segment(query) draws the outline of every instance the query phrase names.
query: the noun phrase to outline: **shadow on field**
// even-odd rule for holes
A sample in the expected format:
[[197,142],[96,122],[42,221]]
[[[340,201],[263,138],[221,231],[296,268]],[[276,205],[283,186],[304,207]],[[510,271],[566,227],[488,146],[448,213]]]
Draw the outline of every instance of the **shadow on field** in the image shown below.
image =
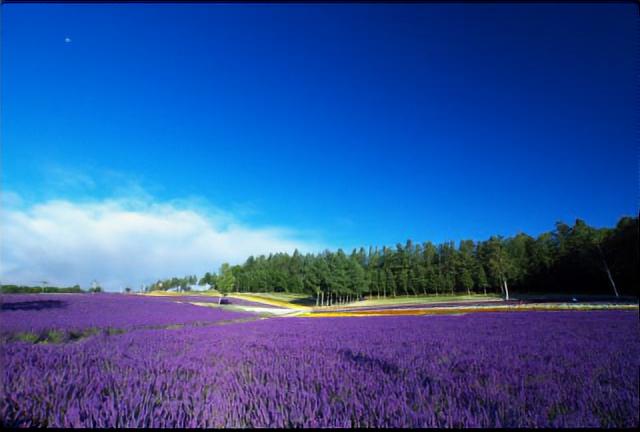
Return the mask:
[[355,353],[350,350],[340,350],[339,352],[342,357],[349,361],[356,363],[358,365],[366,367],[370,367],[378,369],[387,374],[398,374],[398,368],[396,365],[380,359],[371,357],[361,353]]
[[17,302],[5,303],[0,304],[0,310],[5,311],[30,310],[40,310],[47,309],[62,308],[66,306],[65,302],[58,300],[40,300],[36,301]]
[[288,302],[295,305],[308,306],[315,306],[316,304],[316,299],[312,297],[306,297],[304,298],[300,298],[296,299],[288,300]]

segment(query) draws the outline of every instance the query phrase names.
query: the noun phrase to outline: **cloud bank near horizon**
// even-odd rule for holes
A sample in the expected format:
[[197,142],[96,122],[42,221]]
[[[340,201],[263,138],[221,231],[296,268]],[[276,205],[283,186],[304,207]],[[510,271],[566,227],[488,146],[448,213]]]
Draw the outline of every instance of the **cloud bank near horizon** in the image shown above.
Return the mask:
[[17,194],[4,192],[0,225],[2,233],[0,268],[0,278],[3,284],[12,283],[30,285],[46,280],[50,285],[70,286],[77,283],[87,288],[95,278],[106,290],[119,291],[126,286],[136,288],[162,278],[195,274],[199,276],[208,271],[215,271],[223,261],[233,264],[242,263],[248,256],[281,252],[317,252],[324,249],[323,245],[300,238],[300,234],[292,230],[278,227],[252,227],[217,209],[208,209],[174,201],[162,202],[127,198],[80,202],[68,200],[50,200],[25,206]]

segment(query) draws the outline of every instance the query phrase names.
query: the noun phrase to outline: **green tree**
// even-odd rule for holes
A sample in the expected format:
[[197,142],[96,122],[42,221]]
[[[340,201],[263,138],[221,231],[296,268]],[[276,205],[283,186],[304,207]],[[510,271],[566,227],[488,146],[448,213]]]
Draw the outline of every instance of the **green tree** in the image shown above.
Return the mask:
[[386,290],[388,290],[389,291],[391,295],[395,297],[396,290],[396,286],[395,279],[391,270],[386,268],[385,272],[385,276],[386,282],[384,286],[385,290],[384,295],[386,298]]
[[509,300],[508,280],[512,272],[513,267],[509,256],[505,248],[501,237],[494,236],[489,239],[487,246],[488,248],[488,266],[491,278],[500,285],[501,291],[505,297],[506,300]]
[[231,266],[227,263],[223,263],[220,268],[219,273],[217,280],[217,289],[225,296],[233,290],[236,282],[235,277],[233,274]]
[[486,296],[487,292],[486,290],[489,286],[489,284],[487,278],[486,273],[482,265],[478,265],[476,275],[476,285],[483,290],[483,291]]
[[474,259],[474,252],[475,246],[473,240],[464,240],[460,242],[456,263],[456,272],[457,284],[461,289],[466,291],[469,296],[471,294],[471,290],[474,287],[473,272],[475,264]]

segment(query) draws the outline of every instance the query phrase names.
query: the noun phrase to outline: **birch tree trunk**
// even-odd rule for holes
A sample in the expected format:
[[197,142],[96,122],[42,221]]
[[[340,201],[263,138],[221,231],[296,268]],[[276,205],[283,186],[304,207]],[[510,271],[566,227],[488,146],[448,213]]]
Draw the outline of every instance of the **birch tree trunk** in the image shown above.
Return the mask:
[[597,246],[602,262],[603,266],[608,277],[610,283],[614,291],[616,297],[619,297],[619,294],[608,265],[606,261],[605,257],[599,244]]
[[606,270],[606,272],[609,280],[612,286],[616,297],[619,297],[619,294],[616,287],[615,283],[613,279],[610,271],[607,265]]
[[509,300],[509,295],[507,283],[506,278],[503,279],[504,286],[504,290],[506,294],[506,300]]

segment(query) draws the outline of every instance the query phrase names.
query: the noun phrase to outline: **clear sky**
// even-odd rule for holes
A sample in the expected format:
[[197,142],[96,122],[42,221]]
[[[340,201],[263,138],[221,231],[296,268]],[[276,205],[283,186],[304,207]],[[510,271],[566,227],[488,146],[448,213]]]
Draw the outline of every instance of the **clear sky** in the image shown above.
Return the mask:
[[[167,4],[37,5],[2,5],[2,180],[5,234],[5,280],[43,278],[86,281],[89,277],[67,258],[102,249],[90,262],[109,261],[125,247],[132,261],[144,253],[129,243],[117,243],[118,234],[141,247],[153,248],[148,219],[153,219],[166,244],[188,225],[193,229],[178,239],[192,254],[205,257],[191,270],[192,255],[181,256],[185,263],[174,268],[153,260],[143,280],[177,271],[197,273],[221,260],[242,261],[247,254],[294,247],[308,250],[415,242],[488,238],[491,234],[514,235],[520,230],[534,235],[552,229],[558,219],[571,223],[578,217],[596,226],[611,226],[621,217],[638,211],[638,7],[632,4],[566,5],[559,4],[267,5],[171,5]],[[39,270],[24,270],[25,258],[43,256]],[[79,242],[54,255],[45,255],[72,237]],[[45,231],[67,229],[60,239]],[[202,241],[195,226],[212,235]],[[159,255],[175,262],[169,250]]]

